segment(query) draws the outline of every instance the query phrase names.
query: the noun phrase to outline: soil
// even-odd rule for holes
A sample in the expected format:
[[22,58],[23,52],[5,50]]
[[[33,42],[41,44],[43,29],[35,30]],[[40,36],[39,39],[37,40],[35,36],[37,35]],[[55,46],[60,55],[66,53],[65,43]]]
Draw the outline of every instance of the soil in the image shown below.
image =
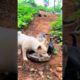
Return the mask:
[[[42,63],[38,63],[32,62],[30,60],[27,62],[23,62],[22,57],[22,55],[19,55],[18,58],[18,80],[62,80],[62,50],[60,46],[54,41],[53,41],[55,49],[56,47],[57,49],[57,53],[51,57],[50,61]],[[50,13],[49,14],[48,12],[47,17],[43,17],[35,16],[33,20],[30,25],[29,25],[27,29],[24,30],[24,33],[28,35],[36,36],[41,32],[49,33],[50,29],[51,30],[50,26],[50,22],[55,21],[57,19],[57,15]],[[49,40],[49,37],[48,38]]]

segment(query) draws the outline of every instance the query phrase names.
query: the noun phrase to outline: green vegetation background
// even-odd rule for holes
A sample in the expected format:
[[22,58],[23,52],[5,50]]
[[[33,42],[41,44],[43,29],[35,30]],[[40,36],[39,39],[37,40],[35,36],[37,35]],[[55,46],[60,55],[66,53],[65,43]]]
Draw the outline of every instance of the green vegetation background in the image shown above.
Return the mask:
[[62,16],[61,12],[62,10],[60,5],[55,6],[55,8],[53,7],[39,6],[36,4],[34,0],[18,0],[18,29],[21,29],[25,27],[29,27],[28,26],[33,19],[35,14],[36,16],[40,10],[42,10],[46,12],[56,13],[60,13],[56,16],[58,17],[56,21],[50,23],[52,29],[50,33],[51,35],[52,33],[53,38],[57,38],[59,43],[62,44],[60,43],[62,39]]

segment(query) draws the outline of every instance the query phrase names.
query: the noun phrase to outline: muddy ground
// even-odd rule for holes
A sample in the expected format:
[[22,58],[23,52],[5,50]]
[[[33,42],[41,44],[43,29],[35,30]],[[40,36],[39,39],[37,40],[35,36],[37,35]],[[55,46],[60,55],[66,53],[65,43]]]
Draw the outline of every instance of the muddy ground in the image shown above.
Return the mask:
[[[62,50],[60,46],[55,42],[53,40],[54,47],[57,48],[57,54],[53,55],[52,56],[49,62],[41,63],[36,63],[29,60],[28,62],[23,62],[22,57],[22,55],[19,55],[18,58],[18,80],[62,80]],[[31,35],[36,37],[40,32],[44,32],[49,33],[50,29],[51,30],[50,26],[50,22],[55,21],[57,18],[58,17],[54,14],[48,14],[47,17],[43,17],[35,16],[33,20],[29,26],[28,29],[27,29],[23,32],[28,35]],[[49,37],[48,38],[49,40]]]

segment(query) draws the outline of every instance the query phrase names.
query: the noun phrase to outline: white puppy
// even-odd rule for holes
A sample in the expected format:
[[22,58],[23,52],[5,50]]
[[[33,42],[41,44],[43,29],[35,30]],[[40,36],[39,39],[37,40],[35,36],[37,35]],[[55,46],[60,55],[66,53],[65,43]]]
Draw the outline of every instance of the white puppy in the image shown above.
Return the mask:
[[41,42],[43,42],[46,47],[48,46],[48,42],[46,38],[46,33],[42,32],[38,35],[37,34],[37,39]]
[[47,49],[45,45],[37,40],[37,39],[31,36],[28,36],[24,34],[19,31],[18,34],[18,46],[21,46],[22,48],[23,60],[27,61],[26,52],[29,50],[33,50],[38,54],[42,56],[49,56],[47,53]]

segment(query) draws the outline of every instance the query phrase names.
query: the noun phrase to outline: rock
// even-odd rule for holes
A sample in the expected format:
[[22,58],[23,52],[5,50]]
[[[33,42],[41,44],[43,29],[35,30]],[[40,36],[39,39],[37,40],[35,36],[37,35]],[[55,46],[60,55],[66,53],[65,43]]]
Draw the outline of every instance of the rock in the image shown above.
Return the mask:
[[21,69],[22,67],[23,66],[18,66],[18,69]]
[[36,69],[32,68],[30,68],[30,72],[32,73],[36,73],[38,71]]
[[43,68],[46,70],[50,70],[50,65],[47,65]]
[[52,80],[52,77],[50,75],[46,75],[46,76],[48,80]]
[[62,72],[62,67],[58,67],[57,66],[56,71],[61,72]]
[[50,68],[50,71],[53,72],[53,70],[54,69]]
[[39,71],[39,75],[43,78],[44,78],[43,71]]
[[30,69],[31,73],[32,72],[36,70],[33,68]]

